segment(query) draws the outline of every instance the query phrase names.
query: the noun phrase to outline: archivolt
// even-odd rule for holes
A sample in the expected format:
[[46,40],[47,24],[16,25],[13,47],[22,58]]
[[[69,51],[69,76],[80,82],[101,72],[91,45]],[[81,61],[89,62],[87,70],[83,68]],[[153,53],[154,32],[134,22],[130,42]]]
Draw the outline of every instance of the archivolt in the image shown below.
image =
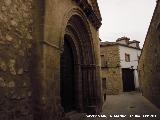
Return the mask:
[[61,47],[63,51],[64,36],[68,36],[69,39],[72,46],[73,53],[74,55],[75,61],[74,61],[79,71],[75,72],[78,74],[75,76],[79,76],[77,80],[76,79],[77,86],[79,93],[77,93],[81,96],[76,96],[80,99],[77,101],[81,101],[77,104],[84,106],[80,109],[83,109],[83,107],[86,107],[86,110],[91,108],[88,107],[92,107],[95,106],[97,101],[96,96],[97,98],[96,91],[97,86],[96,75],[96,68],[94,50],[94,46],[92,42],[93,40],[89,24],[86,17],[83,13],[79,8],[75,8],[70,11],[69,12],[64,21],[65,21],[62,25],[63,31],[62,29],[61,43]]
[[85,53],[83,57],[86,58],[88,58],[88,60],[84,61],[83,65],[84,64],[89,64],[87,63],[94,64],[95,64],[95,59],[89,59],[91,58],[95,58],[94,53],[93,55],[94,51],[93,47],[93,43],[92,39],[93,40],[91,32],[88,21],[85,15],[81,9],[76,7],[77,8],[74,8],[68,11],[64,18],[64,20],[62,24],[62,30],[61,39],[60,37],[61,41],[60,48],[64,48],[63,47],[64,34],[66,33],[67,29],[73,30],[71,31],[78,37],[80,41],[82,46],[81,46],[84,51],[84,53]]
[[79,17],[75,15],[74,16],[73,15],[69,21],[68,22],[68,26],[67,24],[66,30],[68,33],[69,31],[72,36],[75,36],[75,41],[77,41],[77,45],[79,48],[81,53],[79,54],[83,57],[81,59],[82,61],[81,65],[82,64],[94,64],[94,59],[93,46],[91,40],[92,42],[92,37],[91,39],[89,33],[80,19],[81,18],[77,18]]

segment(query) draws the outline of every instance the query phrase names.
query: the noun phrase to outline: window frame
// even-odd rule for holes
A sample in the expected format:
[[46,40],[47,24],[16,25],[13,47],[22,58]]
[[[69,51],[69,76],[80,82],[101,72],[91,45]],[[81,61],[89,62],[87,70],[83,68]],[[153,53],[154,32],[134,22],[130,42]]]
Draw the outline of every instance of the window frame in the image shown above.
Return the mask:
[[125,53],[125,60],[126,62],[130,62],[130,54]]

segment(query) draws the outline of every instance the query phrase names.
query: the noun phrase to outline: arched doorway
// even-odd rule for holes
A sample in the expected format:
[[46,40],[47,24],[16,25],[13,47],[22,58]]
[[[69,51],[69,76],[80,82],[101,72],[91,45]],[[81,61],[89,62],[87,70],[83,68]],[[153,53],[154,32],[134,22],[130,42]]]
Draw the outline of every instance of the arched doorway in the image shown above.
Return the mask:
[[76,98],[75,93],[75,78],[74,73],[75,75],[74,64],[74,58],[75,60],[73,53],[73,49],[70,43],[69,42],[69,37],[68,39],[66,35],[64,38],[64,50],[62,54],[61,55],[60,64],[61,64],[60,68],[61,76],[60,75],[61,82],[60,80],[61,84],[60,88],[61,94],[61,102],[65,112],[69,112],[75,109],[75,96]]
[[87,21],[84,21],[81,17],[77,15],[73,15],[69,20],[66,27],[64,37],[63,47],[63,51],[61,55],[61,64],[60,79],[61,77],[60,84],[61,89],[60,87],[61,104],[64,109],[65,112],[76,111],[87,112],[91,110],[96,112],[97,98],[97,94],[96,90],[97,86],[96,75],[96,66],[94,53],[91,33],[89,28],[87,25]]

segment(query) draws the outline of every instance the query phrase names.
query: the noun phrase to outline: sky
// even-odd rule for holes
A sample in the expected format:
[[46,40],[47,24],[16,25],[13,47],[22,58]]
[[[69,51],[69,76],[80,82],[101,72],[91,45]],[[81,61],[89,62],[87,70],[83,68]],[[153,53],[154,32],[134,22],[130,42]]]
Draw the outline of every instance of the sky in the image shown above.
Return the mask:
[[140,46],[142,47],[148,30],[150,23],[156,4],[156,0],[97,0],[98,2],[102,18],[102,25],[99,31],[100,37],[102,40],[103,41],[116,41],[117,38],[125,36],[130,38],[132,40],[136,40],[140,41]]

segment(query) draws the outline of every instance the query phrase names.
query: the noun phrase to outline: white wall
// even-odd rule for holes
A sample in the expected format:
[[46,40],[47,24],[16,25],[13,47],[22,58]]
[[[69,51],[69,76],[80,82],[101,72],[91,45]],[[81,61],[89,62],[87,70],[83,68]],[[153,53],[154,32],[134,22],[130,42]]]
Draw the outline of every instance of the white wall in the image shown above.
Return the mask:
[[133,47],[137,47],[137,43],[130,43],[129,46]]
[[[141,52],[140,50],[136,49],[123,46],[119,46],[120,60],[121,60],[120,63],[121,67],[124,68],[131,68],[131,66],[135,66],[134,67],[133,69],[137,69],[138,63],[138,56],[140,56]],[[126,62],[125,59],[125,53],[130,54],[130,62]]]
[[121,40],[116,42],[122,44],[127,45],[126,40]]
[[[130,68],[130,70],[132,65],[134,67],[132,68],[136,71],[134,71],[135,87],[138,88],[139,88],[138,74],[137,70],[138,64],[138,56],[140,56],[141,52],[141,50],[136,49],[123,46],[119,46],[119,50],[120,58],[121,61],[120,62],[121,68]],[[128,54],[130,54],[130,62],[126,62],[125,59],[125,53]]]

